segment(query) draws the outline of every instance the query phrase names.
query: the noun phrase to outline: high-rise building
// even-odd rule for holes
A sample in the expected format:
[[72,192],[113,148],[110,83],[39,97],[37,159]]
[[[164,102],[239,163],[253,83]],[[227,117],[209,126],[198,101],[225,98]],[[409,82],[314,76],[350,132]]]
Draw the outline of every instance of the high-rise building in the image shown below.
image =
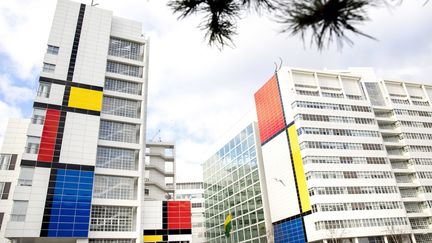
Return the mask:
[[3,141],[3,145],[0,151],[0,243],[6,243],[10,241],[4,237],[6,225],[10,220],[10,214],[12,207],[14,191],[17,184],[25,185],[27,181],[23,180],[18,181],[19,174],[20,170],[16,167],[19,166],[19,162],[24,151],[27,138],[26,134],[30,121],[27,119],[10,119],[6,131]]
[[[203,172],[205,207],[205,213],[206,231],[205,236],[207,242],[267,242],[267,238],[271,233],[271,223],[269,219],[265,193],[265,179],[259,179],[264,176],[259,168],[261,161],[261,155],[259,147],[259,138],[256,123],[251,123],[245,127],[233,136],[228,139],[224,145],[218,148],[217,152],[206,161],[203,166]],[[229,214],[231,215],[232,230],[229,237],[225,237],[224,222]]]
[[175,187],[176,183],[175,170],[176,166],[175,161],[175,144],[170,142],[153,142],[147,142],[146,146],[145,169],[145,200],[163,200],[174,199]]
[[355,68],[344,71],[317,71],[282,67],[255,95],[256,106],[270,214],[275,242],[334,242],[355,243],[402,242],[432,242],[432,142],[432,85],[381,79],[370,69]]
[[202,243],[206,242],[205,233],[205,218],[204,195],[204,191],[203,182],[176,182],[176,200],[190,200],[191,204],[191,210],[192,218],[191,216],[192,226],[192,243]]
[[[33,116],[26,132],[25,151],[17,159],[15,173],[19,174],[13,195],[9,195],[11,208],[8,222],[3,222],[1,227],[5,237],[15,242],[139,242],[143,240],[142,205],[144,198],[144,164],[145,144],[148,50],[148,40],[142,36],[142,23],[113,16],[112,12],[87,5],[65,0],[59,0],[57,6],[39,79],[39,87],[33,106]],[[11,143],[5,140],[3,150]]]

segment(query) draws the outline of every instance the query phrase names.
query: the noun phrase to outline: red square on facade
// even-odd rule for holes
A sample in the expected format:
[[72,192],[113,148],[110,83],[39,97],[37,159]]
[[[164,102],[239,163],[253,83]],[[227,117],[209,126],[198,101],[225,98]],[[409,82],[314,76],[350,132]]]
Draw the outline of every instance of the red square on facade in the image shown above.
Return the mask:
[[191,206],[190,201],[168,201],[168,229],[191,229]]

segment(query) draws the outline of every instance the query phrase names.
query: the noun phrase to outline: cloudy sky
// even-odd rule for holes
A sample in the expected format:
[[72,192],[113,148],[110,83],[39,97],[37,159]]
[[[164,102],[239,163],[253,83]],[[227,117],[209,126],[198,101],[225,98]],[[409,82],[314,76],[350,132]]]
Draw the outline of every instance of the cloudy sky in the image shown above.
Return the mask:
[[[202,178],[200,166],[215,150],[215,145],[236,125],[254,112],[253,93],[272,75],[275,63],[282,57],[283,65],[316,69],[343,69],[349,67],[373,67],[379,76],[391,79],[411,80],[432,83],[432,27],[432,4],[424,5],[422,0],[406,0],[400,7],[375,9],[370,12],[371,21],[360,27],[363,31],[376,37],[378,41],[352,36],[355,46],[345,46],[341,51],[333,47],[322,52],[303,44],[299,38],[279,33],[279,26],[265,17],[254,15],[245,16],[239,21],[238,34],[234,39],[236,46],[222,51],[208,46],[203,38],[204,33],[196,28],[200,21],[200,15],[179,22],[166,6],[166,0],[96,0],[100,7],[114,11],[115,15],[137,20],[143,23],[143,32],[151,37],[148,119],[148,139],[156,138],[165,141],[175,141],[177,146],[177,162],[178,180],[198,180]],[[56,0],[2,0],[0,4],[0,142],[3,136],[9,117],[30,117],[32,102],[37,86],[38,76],[56,4]]]

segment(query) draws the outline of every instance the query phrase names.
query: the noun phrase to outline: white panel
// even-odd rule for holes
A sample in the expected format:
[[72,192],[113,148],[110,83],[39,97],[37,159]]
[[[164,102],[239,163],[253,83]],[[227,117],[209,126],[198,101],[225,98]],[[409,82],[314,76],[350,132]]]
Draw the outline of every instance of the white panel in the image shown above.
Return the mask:
[[118,17],[112,17],[111,33],[113,36],[126,38],[134,40],[138,40],[143,41],[142,35],[142,24],[139,22],[131,20]]
[[393,83],[385,82],[386,87],[388,91],[388,93],[393,94],[406,95],[405,90],[403,88],[401,83]]
[[65,86],[64,85],[54,84],[54,82],[51,86],[49,96],[48,98],[36,96],[35,98],[35,102],[40,102],[45,103],[58,105],[62,105],[64,93]]
[[90,165],[94,166],[95,164],[97,148],[98,133],[100,120],[98,116],[82,114],[71,112],[67,112],[62,143],[60,158],[60,162],[64,163],[86,165]]
[[409,85],[406,85],[407,90],[409,95],[412,96],[417,96],[424,97],[424,93],[420,85],[413,86]]
[[291,80],[290,74],[287,69],[282,69],[277,73],[281,96],[283,107],[283,109],[284,115],[286,119],[286,123],[289,124],[294,118],[294,114],[291,105],[292,101],[288,98],[293,97],[294,93],[294,85],[289,83],[289,82],[293,82]]
[[169,241],[186,241],[191,242],[192,240],[192,235],[169,235],[168,238]]
[[73,82],[85,83],[86,84],[98,86],[103,86],[104,82],[108,49],[110,34],[112,13],[113,12],[97,8],[87,6],[85,12],[81,33],[73,80]]
[[266,182],[268,191],[269,205],[271,216],[271,221],[274,222],[299,214],[299,208],[292,165],[289,152],[289,148],[286,133],[283,132],[264,145],[262,148],[263,161],[266,178]]
[[430,97],[428,98],[432,100],[432,87],[426,87],[426,91],[428,96]]
[[341,77],[344,90],[346,94],[353,95],[362,95],[359,79],[353,79],[346,77]]
[[145,230],[150,229],[162,229],[162,217],[163,213],[162,208],[162,202],[160,201],[145,201],[142,208],[142,215],[143,223],[142,221],[143,227],[141,227]]
[[320,87],[324,87],[337,88],[341,89],[339,82],[339,80],[337,76],[333,76],[327,75],[318,74],[318,80]]
[[308,85],[317,86],[317,84],[315,80],[314,74],[313,73],[309,73],[297,72],[293,71],[292,73],[294,82],[296,84]]

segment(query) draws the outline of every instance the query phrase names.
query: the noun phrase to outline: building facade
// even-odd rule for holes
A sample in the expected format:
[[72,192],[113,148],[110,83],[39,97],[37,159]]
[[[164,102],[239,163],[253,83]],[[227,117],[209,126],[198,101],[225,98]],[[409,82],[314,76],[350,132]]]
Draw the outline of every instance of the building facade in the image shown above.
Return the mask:
[[[265,193],[263,189],[265,181],[264,176],[259,168],[261,159],[258,136],[258,132],[255,122],[244,128],[233,137],[212,156],[204,163],[203,168],[206,231],[205,236],[207,242],[268,242],[267,238],[270,234],[268,225],[269,224]],[[229,238],[225,237],[224,222],[229,213],[232,218],[232,230]]]
[[175,170],[176,166],[175,161],[175,144],[170,142],[155,142],[147,142],[146,146],[145,169],[145,200],[157,200],[161,201],[175,198],[175,187],[176,183]]
[[[16,166],[19,173],[18,182],[11,196],[11,215],[8,221],[2,225],[5,237],[15,242],[141,242],[143,238],[142,205],[144,198],[144,163],[138,163],[145,158],[145,142],[148,52],[148,40],[142,36],[142,25],[137,22],[113,16],[112,12],[87,5],[65,0],[59,0],[57,6],[39,79],[39,87],[33,106],[33,116],[26,132],[25,150]],[[4,149],[9,142],[5,141]]]
[[432,237],[430,189],[432,174],[431,151],[432,117],[432,86],[415,83],[378,79],[371,69],[350,69],[346,71],[316,71],[282,67],[255,95],[257,113],[270,212],[275,242],[342,242],[346,243],[413,242],[432,242]]
[[191,204],[191,211],[192,217],[191,215],[192,227],[192,243],[202,243],[206,242],[205,233],[205,214],[204,187],[202,182],[176,182],[176,200],[190,200]]
[[27,119],[10,119],[6,131],[3,141],[3,145],[0,151],[0,243],[6,243],[10,241],[4,237],[6,225],[11,219],[11,212],[13,201],[12,199],[14,194],[15,188],[19,183],[25,185],[26,181],[22,180],[18,181],[20,170],[20,165],[21,157],[24,151],[27,138],[26,134],[30,121]]

